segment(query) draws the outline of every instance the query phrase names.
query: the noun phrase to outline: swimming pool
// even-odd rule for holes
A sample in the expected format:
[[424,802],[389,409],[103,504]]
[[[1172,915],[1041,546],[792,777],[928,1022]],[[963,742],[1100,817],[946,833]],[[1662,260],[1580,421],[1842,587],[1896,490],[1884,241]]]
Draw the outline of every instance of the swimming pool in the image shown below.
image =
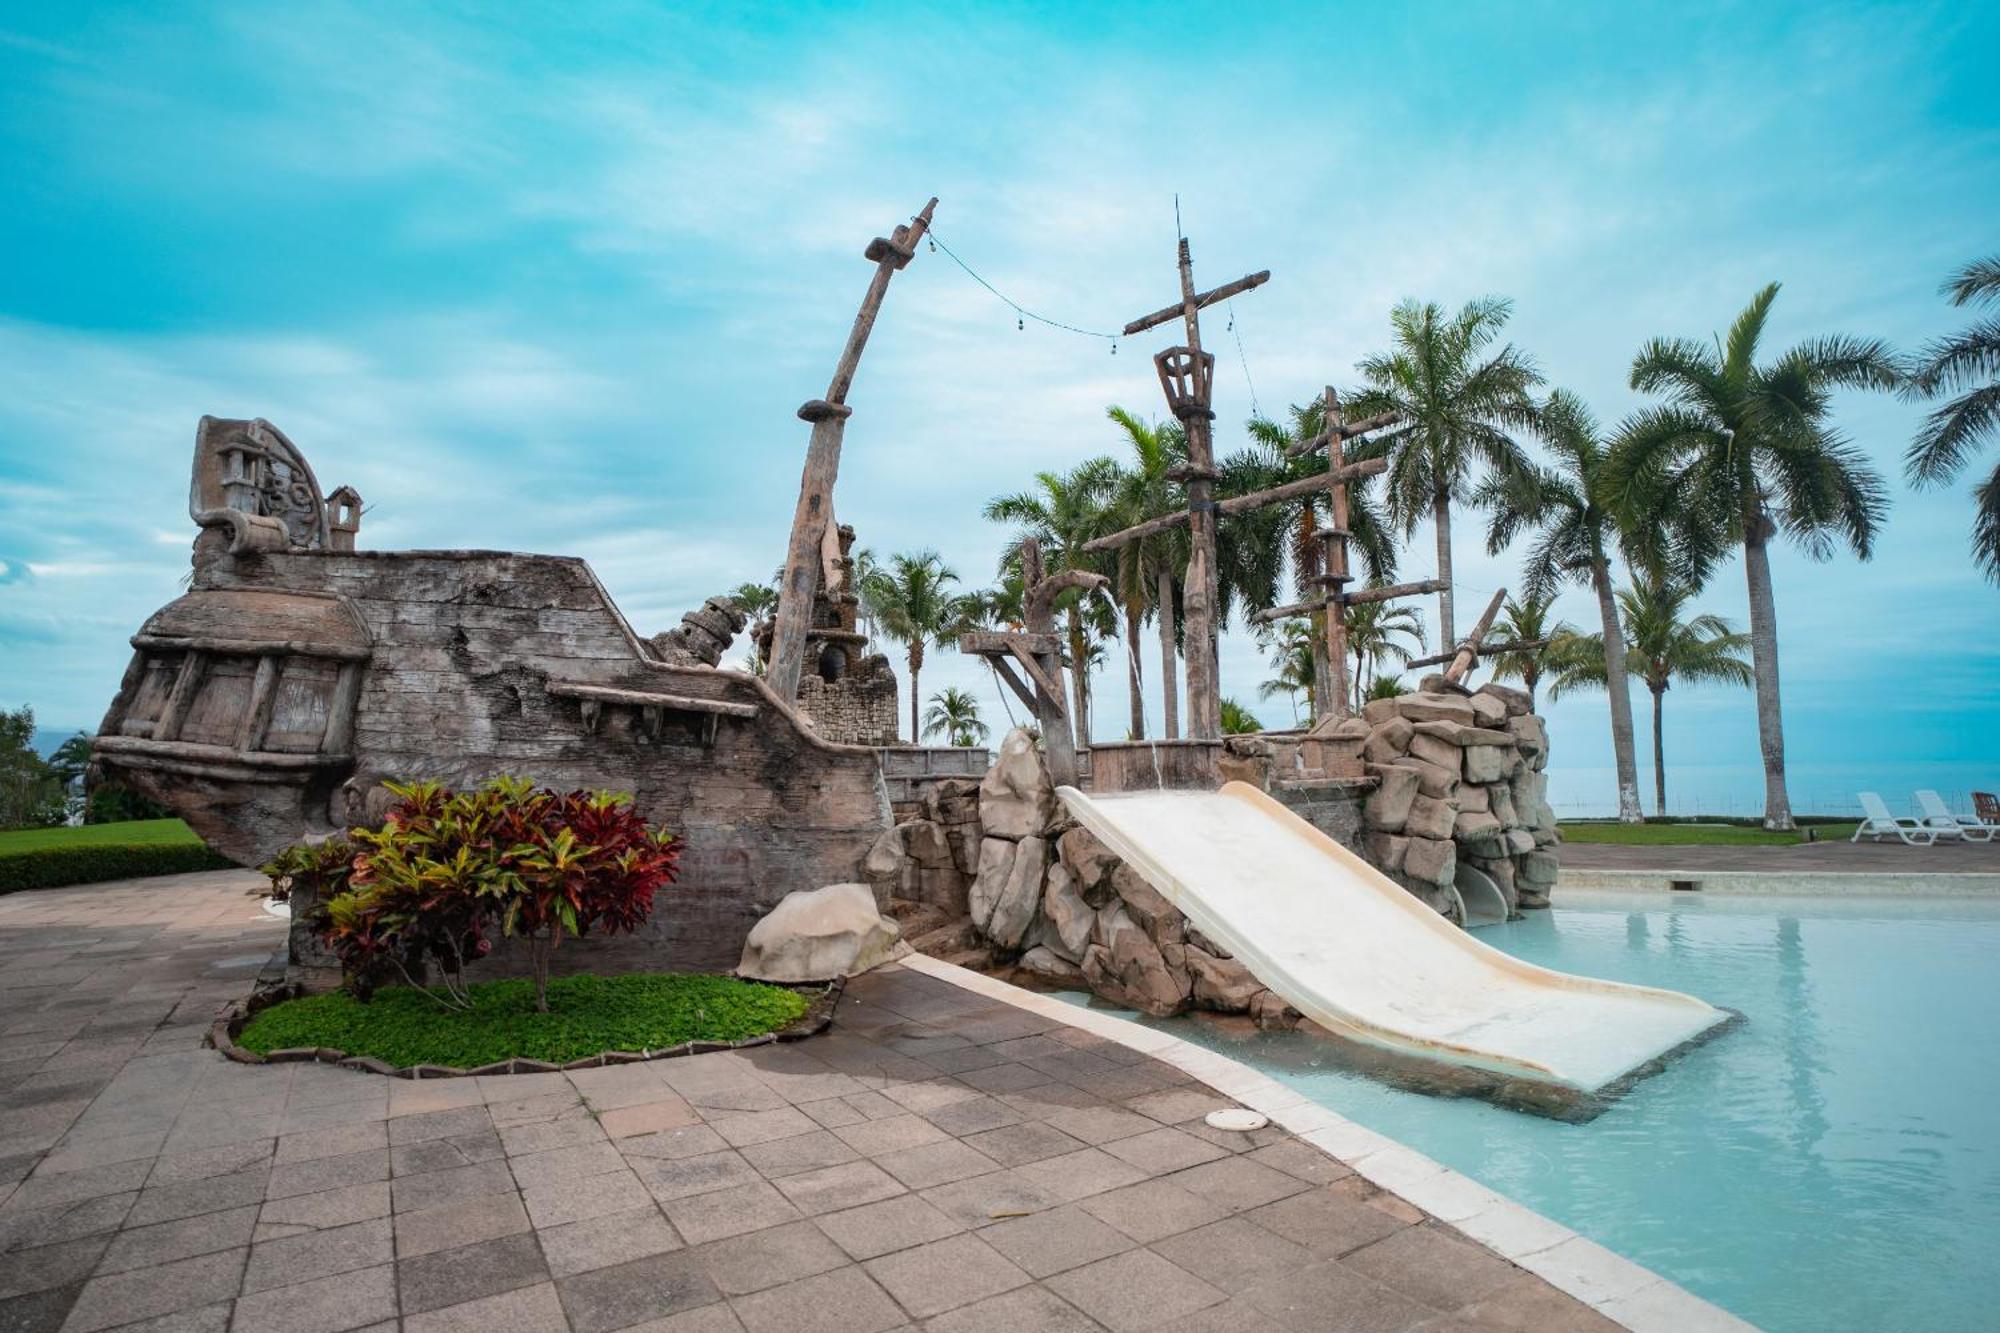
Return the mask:
[[1559,899],[1556,909],[1479,932],[1481,939],[1524,959],[1563,970],[1683,990],[1745,1013],[1748,1022],[1682,1057],[1585,1125],[1556,1122],[1478,1102],[1405,1092],[1333,1067],[1323,1043],[1294,1034],[1231,1034],[1194,1019],[1160,1025],[1253,1066],[1334,1110],[1457,1169],[1768,1329],[1878,1328],[1948,1331],[2000,1326],[2000,901],[1975,900],[1735,898],[1592,892]]

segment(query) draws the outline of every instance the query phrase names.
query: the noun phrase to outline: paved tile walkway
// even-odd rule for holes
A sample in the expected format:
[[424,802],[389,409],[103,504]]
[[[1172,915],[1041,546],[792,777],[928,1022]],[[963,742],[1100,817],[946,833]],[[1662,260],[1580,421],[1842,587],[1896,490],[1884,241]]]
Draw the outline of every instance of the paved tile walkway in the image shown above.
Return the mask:
[[0,896],[0,1332],[291,1333],[537,1333],[812,1333],[1220,1330],[1607,1329],[1616,1325],[1282,1131],[1218,1133],[1201,1118],[1228,1101],[1150,1057],[904,968],[855,981],[829,1034],[802,1044],[560,1074],[412,1082],[305,1065],[237,1067],[198,1045],[214,1008],[244,992],[282,933],[243,891],[253,877],[229,873]]

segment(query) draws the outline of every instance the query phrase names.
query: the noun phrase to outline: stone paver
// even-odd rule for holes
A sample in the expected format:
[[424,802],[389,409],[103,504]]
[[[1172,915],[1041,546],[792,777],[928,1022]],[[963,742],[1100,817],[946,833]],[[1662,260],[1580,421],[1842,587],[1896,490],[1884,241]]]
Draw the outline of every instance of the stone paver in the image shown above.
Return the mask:
[[214,1009],[246,992],[283,933],[244,891],[256,878],[230,872],[0,897],[0,1329],[8,1333],[91,1333],[147,1323],[147,1333],[809,1333],[1221,1330],[1609,1327],[1599,1315],[1278,1128],[1243,1135],[1208,1129],[1200,1117],[1233,1102],[1170,1067],[1077,1029],[902,968],[852,982],[829,1035],[804,1043],[564,1074],[409,1082],[312,1065],[235,1066],[199,1045]]

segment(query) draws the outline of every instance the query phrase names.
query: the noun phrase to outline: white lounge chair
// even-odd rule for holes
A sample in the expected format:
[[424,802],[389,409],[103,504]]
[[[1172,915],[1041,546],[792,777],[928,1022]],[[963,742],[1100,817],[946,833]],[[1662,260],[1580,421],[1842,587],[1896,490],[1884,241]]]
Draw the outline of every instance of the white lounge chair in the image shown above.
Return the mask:
[[1879,794],[1872,792],[1862,792],[1857,795],[1865,815],[1850,841],[1857,842],[1865,835],[1878,842],[1883,836],[1893,836],[1909,846],[1929,846],[1934,844],[1939,832],[1914,819],[1899,818],[1891,815]]
[[2000,827],[1977,819],[1955,816],[1936,791],[1927,789],[1915,792],[1915,798],[1922,812],[1924,825],[1935,830],[1943,837],[1957,837],[1972,841],[1990,842]]

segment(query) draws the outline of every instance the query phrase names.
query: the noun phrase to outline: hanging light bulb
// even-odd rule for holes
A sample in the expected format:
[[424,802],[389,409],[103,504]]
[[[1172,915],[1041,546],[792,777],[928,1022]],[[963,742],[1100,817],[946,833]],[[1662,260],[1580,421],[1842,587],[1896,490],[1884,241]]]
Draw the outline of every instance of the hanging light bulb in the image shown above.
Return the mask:
[[1025,326],[1024,319],[1017,316],[1017,331],[1024,331]]
[[1113,356],[1117,355],[1117,342],[1114,338],[1111,343],[1111,353]]
[[926,238],[931,252],[935,253],[937,249],[937,244],[934,238]]

